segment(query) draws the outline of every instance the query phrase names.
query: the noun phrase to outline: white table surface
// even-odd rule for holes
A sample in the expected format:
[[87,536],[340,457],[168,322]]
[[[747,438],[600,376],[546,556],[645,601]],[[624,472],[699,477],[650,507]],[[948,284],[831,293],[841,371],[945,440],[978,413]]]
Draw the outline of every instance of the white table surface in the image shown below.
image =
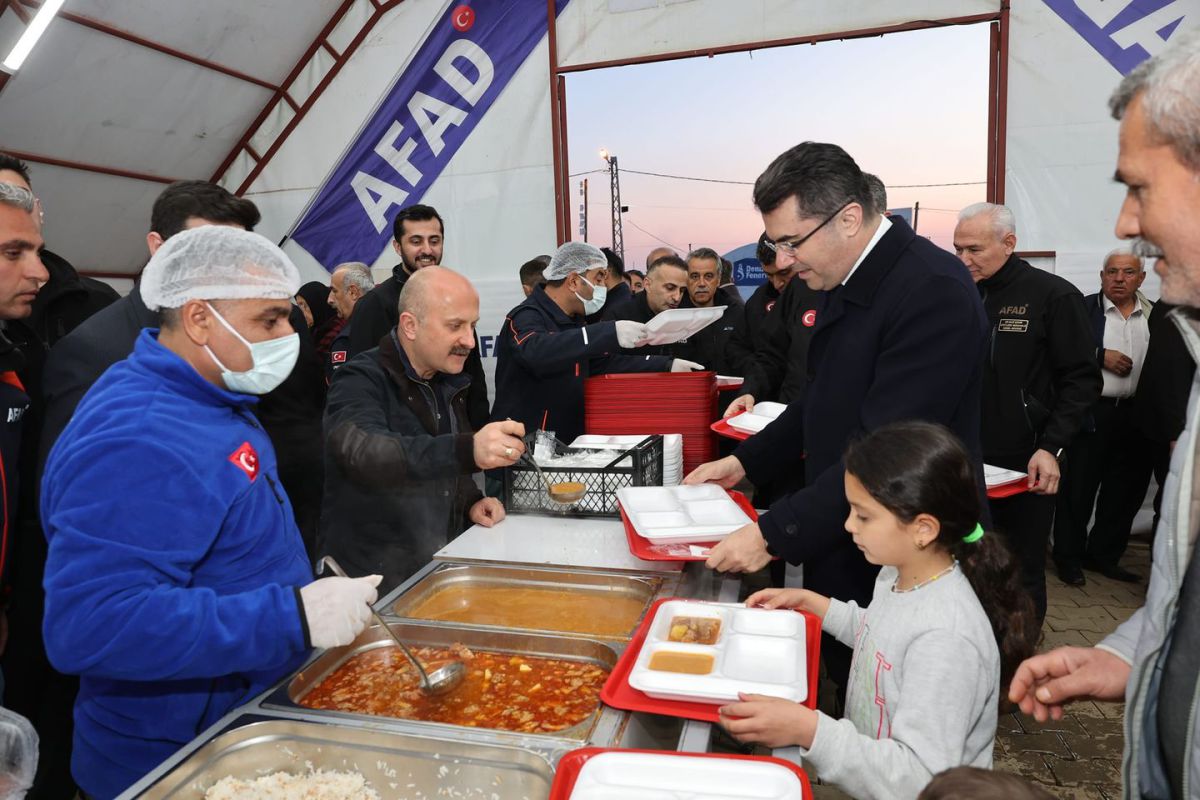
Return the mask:
[[644,561],[631,554],[622,523],[619,519],[560,517],[529,514],[513,514],[492,528],[472,526],[447,546],[434,554],[435,559],[450,560],[460,559],[508,562],[569,567],[584,567],[663,572],[679,572],[685,562],[660,562]]

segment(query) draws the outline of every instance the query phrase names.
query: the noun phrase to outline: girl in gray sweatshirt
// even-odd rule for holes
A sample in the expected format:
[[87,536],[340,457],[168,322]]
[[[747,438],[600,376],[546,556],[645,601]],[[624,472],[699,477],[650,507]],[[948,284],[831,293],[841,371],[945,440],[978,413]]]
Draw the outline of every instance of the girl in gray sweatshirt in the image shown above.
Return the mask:
[[858,798],[915,798],[936,773],[961,764],[991,768],[1000,686],[1019,662],[1033,652],[1039,633],[1031,602],[1020,589],[1015,562],[1002,541],[979,526],[980,504],[974,466],[963,445],[943,426],[921,422],[902,422],[883,427],[851,445],[846,454],[845,487],[850,510],[845,527],[868,561],[882,566],[867,609],[801,589],[767,589],[748,597],[747,605],[808,610],[822,618],[822,629],[854,649],[844,718],[839,720],[785,700],[750,694],[721,709],[722,723],[738,740],[775,747],[798,745],[818,776]]

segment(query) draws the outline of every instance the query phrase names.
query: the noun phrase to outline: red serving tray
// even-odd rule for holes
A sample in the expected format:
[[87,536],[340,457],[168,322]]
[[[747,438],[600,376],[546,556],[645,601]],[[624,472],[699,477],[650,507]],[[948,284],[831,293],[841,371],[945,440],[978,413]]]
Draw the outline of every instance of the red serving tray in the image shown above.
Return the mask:
[[1028,491],[1028,486],[1027,477],[1023,477],[1012,481],[987,488],[987,496],[992,499],[1001,499],[1013,496]]
[[728,424],[725,418],[711,424],[710,429],[714,432],[723,437],[739,441],[744,441],[752,437],[754,434],[749,432],[740,430]]
[[[624,710],[652,713],[719,724],[719,704],[655,699],[630,686],[627,681],[647,636],[649,628],[659,607],[669,600],[687,600],[687,598],[662,598],[651,606],[627,647],[613,668],[601,692],[601,700],[610,706]],[[796,611],[806,617],[806,646],[808,695],[801,705],[816,710],[821,632],[820,621],[815,615],[802,611]]]
[[557,766],[553,783],[550,791],[549,800],[569,800],[584,764],[593,756],[607,752],[644,753],[668,756],[679,756],[697,758],[714,758],[738,761],[757,761],[777,764],[785,767],[798,776],[802,787],[802,797],[807,800],[812,797],[810,784],[806,774],[797,764],[773,757],[724,754],[699,753],[630,749],[586,747],[569,752],[561,758]]
[[[685,549],[690,545],[709,547],[715,546],[716,542],[695,542],[683,544],[656,545],[636,532],[628,516],[618,500],[618,505],[631,553],[636,557],[645,561],[707,561],[707,556],[673,555],[667,551],[672,548],[681,547]],[[758,518],[757,512],[743,493],[733,490],[726,490],[735,503],[747,514],[752,522],[756,522]]]

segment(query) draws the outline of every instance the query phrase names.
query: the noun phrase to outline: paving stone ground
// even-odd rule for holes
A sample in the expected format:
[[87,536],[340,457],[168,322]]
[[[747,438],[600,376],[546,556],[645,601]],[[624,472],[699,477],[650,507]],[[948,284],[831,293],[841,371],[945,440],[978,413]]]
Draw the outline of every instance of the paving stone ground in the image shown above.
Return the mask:
[[[994,769],[1020,775],[1043,786],[1052,794],[1065,800],[1110,800],[1121,797],[1120,769],[1123,746],[1123,703],[1086,703],[1071,704],[1062,721],[1041,723],[1016,711],[1000,715],[994,753]],[[1088,571],[1084,587],[1070,587],[1059,581],[1048,557],[1048,609],[1043,631],[1042,651],[1063,645],[1089,646],[1100,641],[1144,603],[1146,583],[1132,584],[1117,582]],[[1150,569],[1150,545],[1144,536],[1132,540],[1121,565],[1146,578]],[[841,800],[847,796],[830,786],[814,785],[815,800]],[[821,697],[830,698],[831,688],[821,684]]]

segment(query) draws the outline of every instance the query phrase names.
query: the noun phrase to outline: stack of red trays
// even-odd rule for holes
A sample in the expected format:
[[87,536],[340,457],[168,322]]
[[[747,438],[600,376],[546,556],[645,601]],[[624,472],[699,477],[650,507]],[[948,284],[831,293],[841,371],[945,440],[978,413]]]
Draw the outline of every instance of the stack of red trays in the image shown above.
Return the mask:
[[589,378],[585,385],[585,430],[587,434],[603,435],[680,433],[683,438],[683,470],[685,475],[699,465],[716,458],[716,439],[709,427],[717,416],[717,389],[715,371],[685,373],[649,373],[607,374]]

